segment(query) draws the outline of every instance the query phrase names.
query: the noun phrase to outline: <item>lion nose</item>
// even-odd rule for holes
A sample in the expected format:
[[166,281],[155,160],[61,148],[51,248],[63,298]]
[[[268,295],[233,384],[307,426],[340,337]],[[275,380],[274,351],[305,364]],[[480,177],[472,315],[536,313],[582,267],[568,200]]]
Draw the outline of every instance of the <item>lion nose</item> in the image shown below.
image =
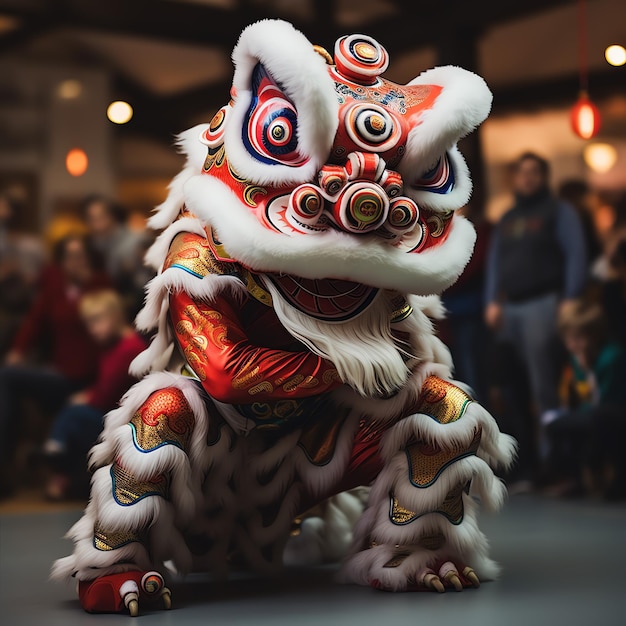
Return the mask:
[[375,231],[390,241],[396,240],[415,226],[419,216],[419,209],[411,199],[400,196],[403,189],[403,182],[399,173],[387,169],[385,161],[377,153],[353,152],[348,155],[345,165],[325,164],[318,174],[318,186],[312,183],[305,183],[296,188],[290,195],[285,214],[286,218],[298,227],[313,232],[322,232],[332,225],[351,234],[363,234]]
[[345,231],[353,233],[366,233],[378,229],[386,220],[388,216],[390,203],[387,195],[381,186],[375,183],[362,181],[348,184],[342,191],[333,206],[332,213],[336,224]]

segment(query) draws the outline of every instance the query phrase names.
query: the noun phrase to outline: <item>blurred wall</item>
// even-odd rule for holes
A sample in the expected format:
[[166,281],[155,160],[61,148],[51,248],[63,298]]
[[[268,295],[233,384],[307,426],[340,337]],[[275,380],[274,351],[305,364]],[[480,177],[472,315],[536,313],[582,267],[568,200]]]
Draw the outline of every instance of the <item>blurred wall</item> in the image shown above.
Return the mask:
[[[113,194],[115,187],[111,142],[112,124],[106,119],[106,108],[110,101],[109,75],[101,70],[11,60],[0,63],[0,94],[3,104],[0,108],[0,169],[6,175],[15,174],[17,178],[30,173],[37,186],[37,220],[40,228],[46,224],[53,212],[75,206],[86,193]],[[71,148],[81,148],[88,156],[88,168],[81,177],[71,176],[66,169],[65,161],[67,153]],[[67,80],[75,82],[67,88]]]

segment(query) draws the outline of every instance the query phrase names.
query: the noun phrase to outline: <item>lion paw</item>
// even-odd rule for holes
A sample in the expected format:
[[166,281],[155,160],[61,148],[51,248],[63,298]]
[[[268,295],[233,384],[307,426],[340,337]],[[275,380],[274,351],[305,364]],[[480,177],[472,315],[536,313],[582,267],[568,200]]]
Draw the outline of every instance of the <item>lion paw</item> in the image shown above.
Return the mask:
[[168,610],[172,608],[171,592],[165,585],[164,578],[156,571],[147,572],[132,571],[128,572],[106,575],[91,581],[80,581],[78,590],[81,603],[85,611],[95,613],[122,613],[128,611],[133,618],[139,614],[140,602],[150,602],[156,599],[160,599],[164,609]]
[[[439,562],[435,567],[423,567],[418,570],[412,570],[410,564],[403,568],[405,572],[398,572],[393,578],[388,575],[374,576],[369,579],[370,586],[378,590],[389,591],[428,591],[443,593],[449,589],[457,591],[461,591],[465,588],[471,587],[478,588],[480,584],[480,579],[474,570],[468,566],[461,566],[450,560]],[[384,564],[383,569],[394,568],[394,564]]]

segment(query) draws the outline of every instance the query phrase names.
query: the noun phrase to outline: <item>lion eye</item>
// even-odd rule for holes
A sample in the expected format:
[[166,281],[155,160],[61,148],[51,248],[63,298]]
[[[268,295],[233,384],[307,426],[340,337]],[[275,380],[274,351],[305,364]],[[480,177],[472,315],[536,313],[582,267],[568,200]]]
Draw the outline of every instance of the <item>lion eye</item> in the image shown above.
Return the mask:
[[257,64],[254,70],[252,78],[252,100],[244,121],[242,136],[244,144],[251,156],[267,164],[276,164],[296,166],[306,162],[306,158],[301,155],[298,149],[298,119],[297,112],[293,104],[283,93],[279,87],[261,64]]

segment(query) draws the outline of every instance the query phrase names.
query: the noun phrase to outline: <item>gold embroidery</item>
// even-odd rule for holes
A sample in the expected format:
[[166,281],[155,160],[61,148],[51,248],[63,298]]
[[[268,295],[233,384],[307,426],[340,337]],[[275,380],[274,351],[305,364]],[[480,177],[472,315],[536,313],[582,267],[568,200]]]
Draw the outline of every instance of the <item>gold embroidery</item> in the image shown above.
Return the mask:
[[[225,158],[225,149],[223,143],[221,145],[214,149],[209,149],[207,156],[204,163],[203,168],[205,172],[209,171],[215,164],[216,169],[223,165]],[[215,119],[215,115],[213,119]]]
[[297,374],[283,384],[284,391],[289,392],[295,391],[298,387],[300,383],[301,383],[306,379],[302,374]]
[[477,430],[469,446],[465,444],[457,444],[447,448],[440,448],[432,446],[422,441],[415,442],[407,446],[406,451],[409,463],[409,479],[414,486],[423,488],[432,485],[445,468],[457,461],[475,454],[480,444],[481,431]]
[[322,380],[325,385],[330,384],[334,382],[341,382],[341,379],[336,369],[330,368],[324,372],[322,376]]
[[243,270],[242,275],[246,288],[250,295],[263,304],[272,308],[273,302],[271,294],[260,285],[256,280],[253,274],[247,270]]
[[234,389],[240,389],[247,388],[257,383],[261,382],[262,375],[260,372],[260,367],[256,364],[256,360],[253,356],[241,367],[232,379],[231,384]]
[[209,246],[209,242],[206,238],[193,233],[184,232],[174,236],[162,269],[165,270],[173,266],[183,269],[200,278],[210,274],[220,275],[232,273],[227,264],[219,261],[215,258]]
[[412,315],[413,311],[413,307],[407,302],[400,308],[393,311],[391,315],[391,323],[398,323],[406,319]]
[[127,506],[132,505],[146,497],[156,495],[168,499],[169,491],[169,486],[167,477],[161,474],[155,476],[150,479],[138,479],[128,471],[122,467],[116,462],[111,466],[112,486],[113,496],[117,503],[123,506]]
[[139,533],[131,531],[104,531],[97,523],[94,530],[93,544],[96,549],[102,551],[112,551],[134,542],[144,543],[142,537]]
[[208,362],[206,352],[209,341],[222,351],[232,344],[228,337],[228,328],[220,321],[224,318],[221,313],[208,309],[199,309],[196,305],[192,304],[185,307],[183,314],[188,318],[178,321],[175,328],[177,334],[186,340],[183,352],[189,366],[201,381],[206,381],[205,368]]
[[188,364],[191,369],[196,375],[198,379],[202,382],[206,381],[206,372],[204,371],[204,367],[207,362],[205,358],[200,358],[193,350],[192,346],[188,346],[184,351],[184,356]]
[[458,387],[446,381],[435,376],[429,376],[424,382],[416,409],[416,413],[424,413],[442,424],[446,424],[454,422],[461,418],[464,414],[468,406],[472,401],[471,397]]
[[392,308],[392,312],[390,316],[391,323],[398,323],[408,318],[413,312],[413,308],[401,294],[392,291],[388,291],[390,298],[390,303]]
[[273,386],[267,380],[251,387],[248,391],[249,395],[255,395],[259,393],[264,392],[271,393],[273,390]]

